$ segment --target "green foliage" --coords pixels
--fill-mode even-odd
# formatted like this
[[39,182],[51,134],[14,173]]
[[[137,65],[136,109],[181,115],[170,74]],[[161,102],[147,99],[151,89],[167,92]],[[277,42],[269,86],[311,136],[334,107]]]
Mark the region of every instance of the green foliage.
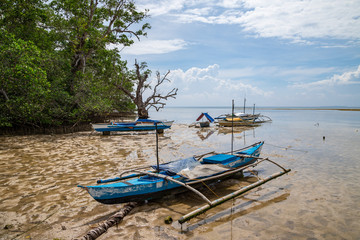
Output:
[[93,116],[114,110],[123,111],[133,110],[135,106],[125,94],[113,86],[120,78],[130,92],[133,88],[132,75],[127,69],[126,62],[122,61],[117,49],[108,49],[109,44],[114,44],[120,48],[132,45],[134,37],[138,39],[142,36],[146,36],[146,30],[150,28],[149,24],[138,24],[147,17],[147,11],[138,12],[132,0],[88,0],[84,1],[76,0],[56,0],[52,1],[38,0],[2,0],[0,6],[0,59],[2,63],[0,67],[0,127],[21,125],[48,126],[74,123],[89,119]]
[[14,123],[34,123],[43,118],[42,110],[45,108],[49,91],[50,85],[46,77],[46,73],[41,67],[41,53],[37,47],[32,42],[19,39],[15,39],[13,35],[3,30],[0,30],[0,40],[2,43],[0,46],[0,60],[2,63],[0,66],[0,83],[2,96],[1,97],[0,108],[2,112],[0,126],[10,126]]
[[0,26],[5,29],[10,33],[14,35],[16,39],[21,39],[27,41],[31,41],[40,49],[48,48],[53,44],[49,41],[47,41],[48,36],[50,36],[47,31],[43,28],[39,27],[44,25],[48,19],[48,11],[45,4],[40,0],[1,0],[0,13]]
[[121,74],[127,72],[126,67],[126,62],[122,61],[116,49],[112,50],[107,49],[108,44],[115,44],[125,46],[130,46],[133,42],[132,37],[139,37],[147,34],[145,30],[151,27],[145,23],[140,30],[130,30],[132,25],[137,24],[147,16],[147,11],[138,13],[133,2],[128,0],[117,1],[111,0],[87,1],[61,0],[51,1],[50,6],[53,11],[52,24],[54,27],[54,31],[58,36],[58,42],[60,51],[68,61],[68,68],[66,72],[69,73],[64,80],[66,90],[73,99],[72,117],[77,120],[84,119],[90,115],[94,115],[115,110],[122,110],[129,107],[134,108],[129,99],[122,93],[114,89],[113,81]]

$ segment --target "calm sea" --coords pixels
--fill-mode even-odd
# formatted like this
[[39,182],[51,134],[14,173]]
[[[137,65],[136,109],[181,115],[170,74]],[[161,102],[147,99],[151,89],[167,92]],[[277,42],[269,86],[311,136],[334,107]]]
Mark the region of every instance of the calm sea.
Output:
[[[254,128],[235,128],[233,145],[234,149],[260,141],[265,141],[261,156],[267,157],[292,170],[290,173],[272,181],[244,195],[219,206],[181,226],[175,222],[183,215],[203,205],[202,200],[191,193],[150,202],[137,208],[116,227],[111,228],[101,239],[288,239],[360,239],[360,111],[316,110],[291,110],[271,108],[259,108],[254,111],[270,117],[273,121]],[[116,176],[123,169],[155,163],[155,134],[127,134],[121,133],[104,136],[95,132],[80,132],[72,134],[20,136],[0,136],[0,239],[71,239],[81,236],[120,209],[120,205],[103,205],[93,200],[86,191],[79,189],[77,185],[95,184],[97,179]],[[231,151],[231,130],[214,126],[202,129],[189,127],[203,111],[214,117],[231,112],[231,108],[194,108],[168,107],[159,112],[151,112],[151,118],[174,120],[174,125],[159,137],[160,146],[159,157],[162,162],[212,151]],[[209,198],[214,199],[257,180],[251,173],[247,172],[244,178],[221,182],[206,193]],[[265,163],[252,170],[261,178],[281,170],[273,165]],[[163,222],[169,215],[175,220],[170,226]],[[239,107],[234,112],[242,112],[243,108]],[[253,109],[247,108],[246,113],[252,113]]]
[[[266,123],[259,127],[235,133],[234,147],[240,147],[258,141],[265,141],[263,156],[269,157],[292,169],[292,173],[287,176],[268,184],[269,188],[280,194],[288,193],[285,200],[281,201],[275,198],[274,202],[261,200],[261,195],[267,195],[272,190],[266,191],[267,185],[263,186],[263,192],[258,194],[259,199],[249,197],[260,205],[260,210],[248,214],[243,212],[236,220],[235,228],[240,229],[237,236],[243,239],[360,239],[360,115],[360,111],[316,110],[303,110],[295,109],[291,110],[271,108],[259,108],[254,111],[268,116],[274,121]],[[201,112],[207,112],[213,117],[226,113],[231,113],[231,108],[169,108],[161,112],[153,113],[156,118],[171,119],[178,123],[188,124],[194,122]],[[217,130],[205,140],[222,150],[230,150],[231,134],[222,134]],[[266,168],[262,168],[264,175],[271,174]],[[235,112],[243,112],[243,107],[235,108]],[[211,231],[205,236],[211,238],[215,234]],[[247,108],[245,113],[252,113],[253,109]],[[283,192],[274,190],[274,186],[284,190]],[[236,211],[246,211],[240,208]]]

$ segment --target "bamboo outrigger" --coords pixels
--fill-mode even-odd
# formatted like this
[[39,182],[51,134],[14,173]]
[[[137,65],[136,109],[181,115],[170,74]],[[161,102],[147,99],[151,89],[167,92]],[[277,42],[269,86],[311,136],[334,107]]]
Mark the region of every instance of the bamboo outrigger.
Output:
[[[265,183],[283,175],[291,171],[291,169],[286,169],[270,160],[266,158],[267,159],[263,159],[271,162],[282,168],[283,171],[278,172],[271,175],[265,178],[261,179],[256,182],[242,188],[227,195],[210,202],[207,201],[208,204],[201,207],[183,216],[177,221],[181,224],[215,207],[225,202],[249,191]],[[249,167],[249,166],[242,168],[244,169]],[[253,165],[257,165],[259,163],[257,163]]]

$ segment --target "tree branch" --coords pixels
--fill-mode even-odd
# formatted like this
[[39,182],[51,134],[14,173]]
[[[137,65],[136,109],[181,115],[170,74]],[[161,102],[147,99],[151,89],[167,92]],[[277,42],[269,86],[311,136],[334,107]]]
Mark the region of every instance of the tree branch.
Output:
[[94,14],[98,4],[98,0],[95,1],[95,4],[94,1],[95,0],[91,0],[90,7],[90,13],[88,23],[87,25],[90,26],[93,20]]
[[9,98],[5,90],[4,89],[0,89],[0,93],[2,93],[6,100],[7,101],[9,101]]
[[122,78],[122,82],[123,83],[114,85],[120,90],[124,92],[127,96],[131,98],[134,103],[136,101],[136,97],[129,91],[123,86],[124,82],[124,77]]
[[118,18],[119,16],[120,11],[118,10],[124,5],[126,0],[121,0],[123,1],[119,1],[118,5],[115,8],[114,14],[113,17],[109,23],[109,26],[108,24],[107,29],[103,35],[103,39],[104,38],[108,35],[109,35],[112,30],[111,30],[114,23]]
[[[162,99],[166,100],[169,98],[175,98],[175,97],[177,94],[178,89],[176,88],[174,88],[164,96],[161,96],[157,91],[159,86],[165,81],[171,81],[166,77],[169,75],[170,71],[168,71],[164,76],[162,79],[159,72],[155,73],[157,74],[157,83],[154,88],[153,93],[151,96],[149,96],[145,102],[145,106],[149,105],[150,103],[154,108],[156,104],[163,104],[159,101]],[[151,103],[149,102],[154,101]]]
[[[151,71],[147,69],[148,70],[142,71],[147,67],[145,62],[140,64],[135,60],[135,73],[134,73],[136,80],[137,86],[133,95],[126,89],[125,89],[123,84],[117,85],[117,87],[132,99],[134,103],[137,107],[139,118],[148,118],[148,111],[152,106],[158,111],[167,104],[163,101],[169,98],[176,98],[178,88],[174,88],[166,94],[164,95],[158,92],[158,87],[166,81],[171,81],[167,77],[171,71],[168,71],[162,78],[159,72],[156,73],[157,81],[153,89],[149,84],[146,83]],[[143,92],[148,88],[152,89],[152,94],[143,102]]]

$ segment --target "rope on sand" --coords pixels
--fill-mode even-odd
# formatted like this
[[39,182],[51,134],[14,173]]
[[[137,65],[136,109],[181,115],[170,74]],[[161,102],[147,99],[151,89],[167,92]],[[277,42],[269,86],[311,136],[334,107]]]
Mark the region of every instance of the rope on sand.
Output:
[[264,144],[266,144],[274,147],[281,148],[285,150],[289,150],[302,152],[306,153],[309,151],[298,149],[294,149],[290,146],[284,147],[285,146],[280,146],[267,143]]
[[120,223],[126,215],[130,213],[131,211],[137,204],[136,202],[131,202],[124,205],[124,206],[121,210],[116,213],[107,220],[99,224],[99,226],[94,229],[91,230],[85,235],[82,237],[74,239],[76,240],[93,240],[97,238],[107,231],[109,228]]

